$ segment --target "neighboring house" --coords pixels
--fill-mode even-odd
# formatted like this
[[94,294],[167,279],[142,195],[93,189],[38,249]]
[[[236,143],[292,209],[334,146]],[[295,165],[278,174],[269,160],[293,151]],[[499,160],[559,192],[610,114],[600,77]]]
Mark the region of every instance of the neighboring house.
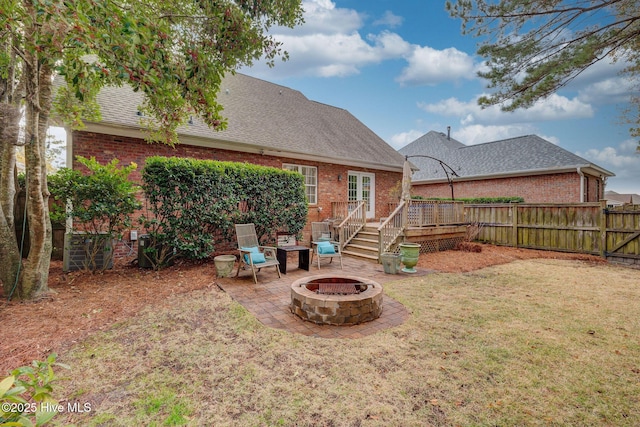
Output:
[[640,195],[636,194],[620,194],[614,191],[606,191],[603,198],[607,200],[607,206],[611,207],[620,206],[627,204],[640,205]]
[[411,156],[430,156],[442,161],[459,176],[453,176],[454,198],[495,197],[522,197],[527,203],[563,203],[594,202],[603,199],[606,179],[614,174],[601,167],[535,135],[531,135],[468,146],[443,133],[431,131],[399,150],[402,155],[409,156],[409,161],[420,169],[412,176],[412,191],[415,196],[451,198],[451,189],[443,167],[436,161],[428,158]]
[[305,177],[309,206],[308,222],[324,220],[330,217],[333,203],[351,200],[368,200],[367,216],[372,219],[387,215],[389,202],[398,202],[388,191],[401,181],[404,158],[395,150],[346,110],[309,100],[299,91],[241,74],[227,76],[222,82],[218,100],[224,108],[222,115],[228,119],[228,129],[216,132],[194,118],[193,123],[178,130],[180,142],[175,148],[160,144],[146,144],[139,123],[138,107],[143,97],[126,86],[104,88],[98,96],[103,121],[88,124],[84,130],[68,132],[68,163],[76,168],[75,156],[94,157],[104,164],[115,157],[124,165],[135,161],[140,167],[131,177],[138,181],[147,156],[156,155],[243,162],[300,171]]

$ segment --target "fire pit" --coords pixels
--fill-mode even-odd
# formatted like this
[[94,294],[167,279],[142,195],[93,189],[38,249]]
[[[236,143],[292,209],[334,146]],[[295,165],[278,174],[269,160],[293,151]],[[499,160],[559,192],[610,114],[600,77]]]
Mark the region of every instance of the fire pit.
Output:
[[291,303],[290,308],[293,313],[304,320],[310,321],[318,324],[339,325],[354,325],[376,319],[382,314],[382,301],[383,291],[381,285],[368,279],[352,276],[317,275],[300,279],[291,284]]

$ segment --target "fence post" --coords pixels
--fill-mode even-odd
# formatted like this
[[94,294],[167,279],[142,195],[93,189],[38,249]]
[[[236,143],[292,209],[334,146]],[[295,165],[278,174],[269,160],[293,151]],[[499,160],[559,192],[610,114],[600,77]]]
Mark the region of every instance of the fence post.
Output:
[[606,200],[600,200],[600,235],[601,239],[600,250],[600,256],[606,258],[607,246],[607,236],[608,212],[606,204]]
[[512,220],[512,241],[513,247],[518,247],[518,206],[512,203],[511,207],[512,215],[511,214]]

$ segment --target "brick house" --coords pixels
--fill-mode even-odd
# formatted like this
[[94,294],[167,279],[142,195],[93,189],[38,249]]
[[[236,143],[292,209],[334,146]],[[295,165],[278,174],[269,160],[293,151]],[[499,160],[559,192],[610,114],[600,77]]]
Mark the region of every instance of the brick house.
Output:
[[[399,150],[403,156],[427,155],[443,161],[459,175],[453,178],[454,198],[494,197],[523,197],[527,203],[562,203],[595,202],[603,198],[606,179],[615,174],[535,135],[530,135],[476,145],[467,146],[443,133],[431,131]],[[451,198],[451,187],[443,169],[437,161],[428,158],[410,157],[410,161],[420,169],[412,176],[412,191],[415,196]]]
[[[388,214],[388,204],[399,199],[388,191],[401,181],[404,157],[395,150],[346,110],[307,99],[301,92],[242,74],[225,76],[218,98],[224,109],[222,115],[228,119],[228,128],[223,131],[214,131],[195,118],[190,124],[178,130],[180,143],[173,148],[165,145],[146,143],[139,123],[140,117],[137,106],[142,103],[142,96],[127,87],[107,87],[97,96],[103,119],[97,123],[86,123],[86,128],[80,131],[67,131],[67,164],[77,168],[75,156],[94,157],[103,164],[116,157],[124,165],[134,162],[140,166],[131,176],[135,181],[140,179],[140,171],[149,155],[188,157],[214,160],[244,162],[300,171],[305,177],[309,208],[308,223],[330,218],[333,203],[351,200],[368,200],[367,218],[374,219]],[[305,229],[305,238],[310,230]]]

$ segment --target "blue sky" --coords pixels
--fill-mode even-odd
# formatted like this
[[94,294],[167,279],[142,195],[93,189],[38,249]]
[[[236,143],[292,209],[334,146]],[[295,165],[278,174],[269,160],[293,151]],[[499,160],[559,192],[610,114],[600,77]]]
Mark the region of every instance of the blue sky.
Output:
[[635,151],[638,142],[630,137],[621,117],[632,85],[618,74],[624,64],[600,63],[585,72],[560,92],[528,110],[504,113],[495,108],[480,110],[475,100],[486,91],[486,83],[475,75],[483,61],[475,54],[477,40],[461,34],[461,21],[450,18],[444,8],[444,1],[405,0],[401,1],[381,0],[357,1],[304,0],[305,24],[294,29],[273,29],[272,33],[283,43],[291,58],[287,63],[278,62],[273,70],[260,63],[241,72],[298,90],[310,99],[346,109],[397,150],[431,130],[445,132],[450,125],[453,137],[466,144],[474,144],[530,134],[536,134],[616,174],[607,183],[607,189],[623,193],[640,193],[640,156]]

